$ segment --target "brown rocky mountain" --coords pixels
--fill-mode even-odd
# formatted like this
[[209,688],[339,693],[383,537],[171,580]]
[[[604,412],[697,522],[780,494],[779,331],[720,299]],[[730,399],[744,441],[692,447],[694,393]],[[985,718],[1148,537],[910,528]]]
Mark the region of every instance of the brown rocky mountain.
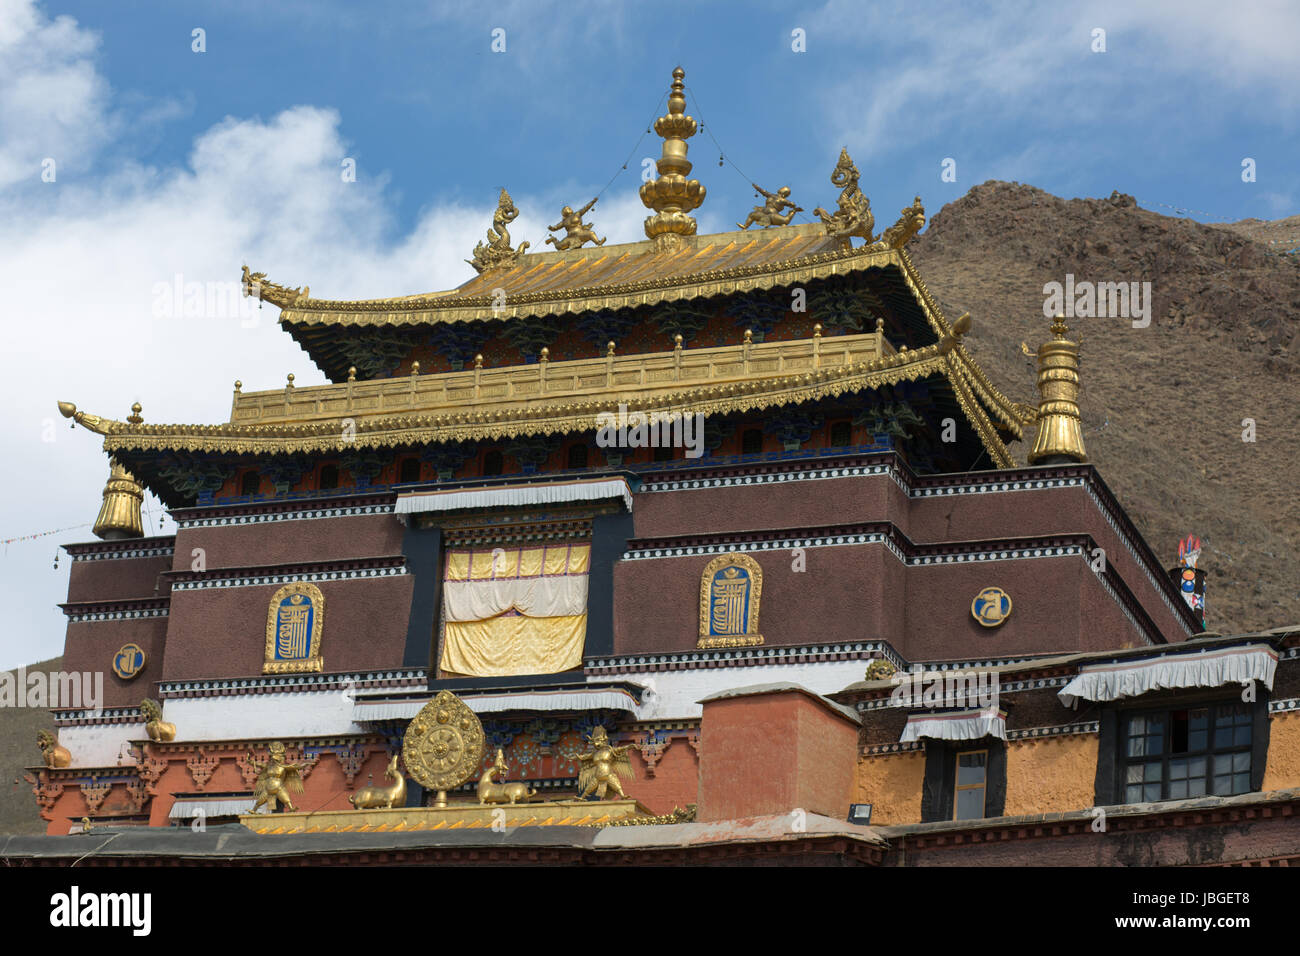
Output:
[[[1036,402],[1034,361],[1020,352],[1022,340],[1034,348],[1048,335],[1044,285],[1074,276],[1076,282],[1151,282],[1151,325],[1140,329],[1124,318],[1077,318],[1066,320],[1082,340],[1082,413],[1089,456],[1166,566],[1177,564],[1177,540],[1191,532],[1203,540],[1200,566],[1207,570],[1207,629],[1230,633],[1300,622],[1300,576],[1294,563],[1300,548],[1300,498],[1294,491],[1300,457],[1300,255],[1280,253],[1300,231],[1300,217],[1269,223],[1253,220],[1227,225],[1206,225],[1141,209],[1131,196],[1064,200],[1020,183],[986,182],[940,210],[909,250],[949,318],[970,310],[975,327],[967,340],[970,351],[1010,398]],[[1255,442],[1243,442],[1244,418],[1255,421]],[[1022,462],[1034,436],[1013,450]]]

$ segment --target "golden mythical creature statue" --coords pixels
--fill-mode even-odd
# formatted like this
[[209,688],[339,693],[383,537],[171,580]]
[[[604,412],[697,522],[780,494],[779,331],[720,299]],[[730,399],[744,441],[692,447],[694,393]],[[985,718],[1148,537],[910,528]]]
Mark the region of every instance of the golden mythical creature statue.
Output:
[[480,273],[492,268],[504,265],[513,265],[529,246],[527,241],[521,243],[518,249],[511,249],[511,239],[507,226],[518,217],[519,212],[508,192],[503,188],[500,194],[498,206],[493,216],[493,227],[487,231],[488,243],[479,242],[475,247],[473,260],[465,260]]
[[288,792],[302,793],[304,789],[301,774],[302,765],[285,762],[285,746],[277,740],[269,745],[267,762],[258,761],[249,752],[247,761],[259,772],[254,787],[255,804],[249,813],[257,813],[264,804],[270,805],[268,812],[274,813],[278,804],[283,804],[285,810],[292,812],[296,811]]
[[629,780],[634,775],[627,751],[634,745],[611,746],[603,726],[597,725],[588,740],[591,750],[578,756],[580,763],[579,780],[580,798],[584,799],[595,792],[596,800],[604,800],[609,790],[622,799],[626,796],[619,781],[619,775]]
[[46,768],[56,769],[69,767],[71,762],[71,754],[67,749],[59,744],[54,734],[48,731],[42,730],[37,733],[38,746],[41,750]]
[[175,739],[176,729],[174,724],[162,720],[162,707],[155,701],[146,698],[140,705],[140,711],[146,722],[145,727],[146,733],[153,742],[169,742]]
[[283,308],[310,297],[309,287],[291,288],[267,281],[265,272],[251,273],[245,264],[242,268],[241,286],[244,296],[249,297],[255,296],[261,301],[268,301],[277,306]]
[[876,659],[871,662],[866,669],[865,676],[865,681],[873,681],[887,679],[891,677],[895,674],[896,670],[895,666],[887,660],[881,659]]
[[386,778],[394,780],[392,785],[385,787],[377,787],[369,786],[358,790],[348,800],[355,809],[365,809],[380,808],[391,809],[394,805],[405,806],[406,792],[405,778],[398,766],[400,753],[393,753],[386,770]]
[[[788,199],[791,191],[789,187],[780,187],[775,194],[765,190],[754,182],[753,186],[757,194],[765,198],[764,204],[753,208],[744,223],[737,223],[737,227],[742,230],[747,230],[752,223],[764,228],[788,225],[795,214],[804,210]],[[782,212],[788,208],[790,212]]]
[[860,174],[846,150],[842,149],[839,160],[831,176],[832,185],[841,187],[837,210],[831,214],[819,206],[814,212],[826,226],[827,235],[835,237],[860,237],[870,244],[873,240],[874,216],[870,209],[870,202],[858,186]]
[[903,209],[899,220],[892,226],[886,229],[881,235],[880,241],[883,245],[897,249],[903,248],[925,225],[925,213],[921,198],[917,195],[912,205]]
[[563,206],[560,223],[546,228],[552,233],[564,227],[566,235],[558,240],[553,236],[547,236],[546,244],[554,244],[558,251],[580,248],[583,244],[589,241],[598,246],[604,245],[606,239],[597,237],[592,224],[583,223],[582,217],[593,208],[597,201],[598,196],[576,212],[569,206]]
[[[522,782],[504,783],[508,769],[502,749],[498,747],[494,765],[481,775],[477,790],[480,805],[525,802],[538,793]],[[493,782],[494,775],[499,775],[501,782]]]

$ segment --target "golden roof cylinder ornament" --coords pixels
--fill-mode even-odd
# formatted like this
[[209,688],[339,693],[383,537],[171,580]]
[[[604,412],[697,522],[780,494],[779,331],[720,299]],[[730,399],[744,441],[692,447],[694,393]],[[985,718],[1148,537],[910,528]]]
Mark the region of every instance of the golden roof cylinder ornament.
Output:
[[645,234],[661,249],[667,251],[679,244],[682,238],[696,234],[697,222],[689,213],[703,203],[706,191],[699,181],[686,178],[693,166],[687,159],[687,140],[697,132],[698,124],[694,118],[685,114],[684,70],[678,66],[672,73],[673,79],[668,98],[668,112],[654,121],[654,131],[664,139],[661,156],[657,162],[658,178],[641,186],[639,194],[644,205],[656,213],[645,220]]
[[1069,330],[1062,315],[1057,315],[1051,327],[1054,338],[1040,345],[1037,352],[1038,368],[1038,386],[1041,397],[1038,409],[1038,428],[1033,448],[1027,457],[1030,464],[1057,464],[1087,461],[1078,403],[1079,389],[1079,344],[1066,338]]
[[103,501],[92,530],[95,535],[103,540],[118,540],[143,536],[142,516],[143,486],[114,458],[110,458],[110,475],[103,492]]

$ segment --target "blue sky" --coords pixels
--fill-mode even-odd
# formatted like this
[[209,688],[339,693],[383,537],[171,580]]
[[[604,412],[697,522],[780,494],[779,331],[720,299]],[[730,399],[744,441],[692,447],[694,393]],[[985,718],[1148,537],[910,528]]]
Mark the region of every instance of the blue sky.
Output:
[[[1021,181],[1067,197],[1129,192],[1150,207],[1162,202],[1224,218],[1278,218],[1299,212],[1300,10],[1295,4],[1171,2],[1091,4],[867,3],[519,3],[437,4],[71,2],[0,0],[0,312],[9,348],[0,431],[19,469],[4,469],[0,539],[92,522],[107,469],[95,438],[56,419],[54,402],[64,398],[98,414],[122,418],[138,399],[149,422],[224,422],[234,378],[250,389],[277,387],[292,370],[303,385],[321,378],[265,310],[253,317],[157,315],[156,286],[174,281],[233,282],[242,263],[325,297],[391,296],[452,287],[472,274],[463,261],[488,225],[499,187],[508,187],[523,213],[511,232],[539,249],[562,204],[578,205],[605,188],[591,219],[612,242],[638,240],[645,213],[636,197],[642,158],[658,156],[658,138],[642,134],[661,107],[674,65],[686,68],[688,111],[707,124],[689,151],[709,195],[698,214],[702,232],[731,228],[753,205],[751,178],[770,190],[785,184],[807,210],[835,199],[828,177],[842,145],[852,152],[881,226],[919,193],[931,214],[988,178]],[[56,542],[87,539],[87,529],[10,545],[0,557],[0,667],[38,660],[62,649],[67,559],[50,568]],[[343,183],[340,163],[355,158],[358,181]],[[1241,161],[1255,159],[1258,180],[1242,183]],[[206,52],[192,52],[194,28],[205,30]],[[940,180],[946,158],[956,161],[956,182]],[[496,28],[505,30],[505,53],[491,51]],[[1095,29],[1105,30],[1105,52],[1093,52]],[[58,170],[54,183],[41,178],[49,158]]]

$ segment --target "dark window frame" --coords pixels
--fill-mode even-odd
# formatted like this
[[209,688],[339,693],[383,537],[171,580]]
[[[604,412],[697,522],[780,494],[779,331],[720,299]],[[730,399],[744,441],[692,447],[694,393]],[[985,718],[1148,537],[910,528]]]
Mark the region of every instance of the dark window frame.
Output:
[[[261,481],[261,473],[255,470],[247,470],[240,476],[240,496],[255,496],[260,493]],[[252,482],[252,490],[249,489],[250,478]]]
[[[761,428],[749,428],[741,430],[740,439],[740,452],[742,455],[749,454],[761,454],[763,450],[764,438]],[[746,447],[751,435],[757,435],[756,442],[757,448],[749,451]]]
[[[419,458],[415,456],[406,456],[401,459],[398,464],[398,483],[414,483],[419,481],[421,476],[421,463]],[[404,474],[412,464],[414,467],[414,477],[408,477]]]
[[978,740],[944,741],[931,738],[924,738],[926,762],[922,796],[921,822],[956,821],[956,773],[959,754],[983,751],[987,752],[984,787],[985,791],[984,819],[1002,816],[1004,812],[1007,782],[1006,769],[1006,742],[998,738],[987,736]]
[[[830,447],[847,447],[853,444],[852,438],[853,426],[851,420],[846,419],[835,421],[828,424],[827,439]],[[836,441],[836,432],[841,429],[846,433],[844,441]]]
[[[341,477],[340,470],[336,465],[330,464],[324,464],[320,468],[317,474],[317,486],[318,490],[333,490],[338,489]],[[327,482],[327,475],[332,476],[332,481]]]
[[[498,450],[494,449],[488,449],[483,454],[480,471],[482,477],[495,477],[504,474],[504,454]],[[495,470],[490,466],[489,462],[495,457],[496,464]]]
[[[1269,743],[1268,689],[1261,682],[1255,682],[1256,701],[1241,701],[1241,688],[1234,685],[1199,692],[1179,690],[1147,694],[1140,698],[1099,704],[1099,743],[1097,771],[1094,788],[1094,799],[1097,806],[1126,805],[1127,728],[1130,717],[1197,709],[1228,704],[1244,705],[1251,711],[1250,767],[1250,792],[1262,791]],[[1164,797],[1168,790],[1169,776],[1161,772],[1162,801],[1198,798]],[[1247,748],[1243,745],[1222,749],[1221,753],[1244,752]],[[1207,760],[1207,779],[1213,779],[1213,761]],[[1172,754],[1175,758],[1200,756],[1199,752],[1191,754],[1184,753]],[[1169,738],[1171,721],[1166,720],[1165,739]],[[1208,742],[1213,746],[1213,735]]]

